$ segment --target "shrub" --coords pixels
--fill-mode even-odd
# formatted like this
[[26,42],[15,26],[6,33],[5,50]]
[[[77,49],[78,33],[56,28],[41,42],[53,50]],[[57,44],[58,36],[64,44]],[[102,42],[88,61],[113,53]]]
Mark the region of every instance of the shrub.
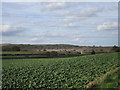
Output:
[[52,52],[48,52],[45,54],[49,57],[57,57],[59,54],[57,52],[53,51]]
[[92,50],[91,54],[95,54],[95,52],[96,51]]
[[3,46],[2,49],[2,51],[20,51],[20,47],[16,46]]
[[45,48],[43,51],[47,51]]
[[112,51],[116,52],[120,52],[120,48],[118,46],[114,45],[112,48]]

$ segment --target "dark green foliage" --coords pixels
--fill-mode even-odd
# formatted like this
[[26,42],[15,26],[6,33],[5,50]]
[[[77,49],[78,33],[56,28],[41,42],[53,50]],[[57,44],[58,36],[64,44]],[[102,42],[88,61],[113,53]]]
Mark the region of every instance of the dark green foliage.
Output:
[[2,49],[2,51],[20,51],[20,47],[16,46],[3,46]]
[[96,51],[92,50],[91,54],[95,54],[95,52]]
[[120,48],[118,46],[114,45],[112,48],[112,51],[119,52],[120,52]]
[[53,51],[52,52],[48,52],[45,54],[49,57],[57,57],[59,54],[57,52]]
[[118,63],[117,53],[113,53],[109,54],[104,54],[85,56],[81,57],[63,58],[56,58],[50,59],[52,58],[46,59],[23,59],[3,60],[2,63],[3,63],[2,68],[3,66],[2,75],[2,84],[3,88],[32,88],[30,89],[37,88],[79,88],[83,87],[91,81],[105,73],[117,67]]
[[47,51],[45,48],[43,51]]

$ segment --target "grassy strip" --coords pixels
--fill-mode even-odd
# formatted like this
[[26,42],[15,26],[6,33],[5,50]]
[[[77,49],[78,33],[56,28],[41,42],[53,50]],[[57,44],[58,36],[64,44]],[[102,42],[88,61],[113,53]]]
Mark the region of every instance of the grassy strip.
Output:
[[118,88],[119,86],[119,80],[120,78],[117,76],[120,76],[120,70],[118,70],[118,71],[113,73],[106,78],[103,82],[97,84],[92,88]]
[[100,77],[96,78],[95,80],[88,83],[85,87],[86,88],[91,88],[97,84],[103,82],[107,77],[113,73],[118,71],[119,69],[120,71],[120,67],[118,67],[113,70],[111,70],[105,74]]

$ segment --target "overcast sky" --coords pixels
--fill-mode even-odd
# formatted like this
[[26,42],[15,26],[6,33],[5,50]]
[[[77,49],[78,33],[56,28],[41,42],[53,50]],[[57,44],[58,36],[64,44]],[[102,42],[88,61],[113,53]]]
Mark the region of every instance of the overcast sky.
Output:
[[118,45],[118,3],[116,2],[104,2],[100,3],[90,2],[79,2],[81,3],[76,2],[76,3],[71,2],[52,3],[48,2],[44,3],[40,2],[34,3],[36,2],[27,2],[19,3],[21,2],[15,3],[5,3],[5,1],[2,5],[2,13],[0,13],[0,16],[2,16],[2,24],[0,27],[0,32],[2,32],[2,43],[8,43],[35,44],[65,44],[84,45],[88,46],[89,45],[102,45],[107,46],[114,45]]

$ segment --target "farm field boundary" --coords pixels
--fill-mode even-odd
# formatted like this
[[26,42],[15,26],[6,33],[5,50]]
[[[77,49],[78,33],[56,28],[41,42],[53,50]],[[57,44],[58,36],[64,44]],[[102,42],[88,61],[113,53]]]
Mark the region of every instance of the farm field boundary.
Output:
[[119,69],[120,71],[120,67],[118,67],[113,70],[111,70],[105,74],[104,74],[101,76],[95,79],[95,80],[88,83],[85,88],[91,88],[95,85],[99,83],[104,81],[107,77],[113,73],[118,71]]

